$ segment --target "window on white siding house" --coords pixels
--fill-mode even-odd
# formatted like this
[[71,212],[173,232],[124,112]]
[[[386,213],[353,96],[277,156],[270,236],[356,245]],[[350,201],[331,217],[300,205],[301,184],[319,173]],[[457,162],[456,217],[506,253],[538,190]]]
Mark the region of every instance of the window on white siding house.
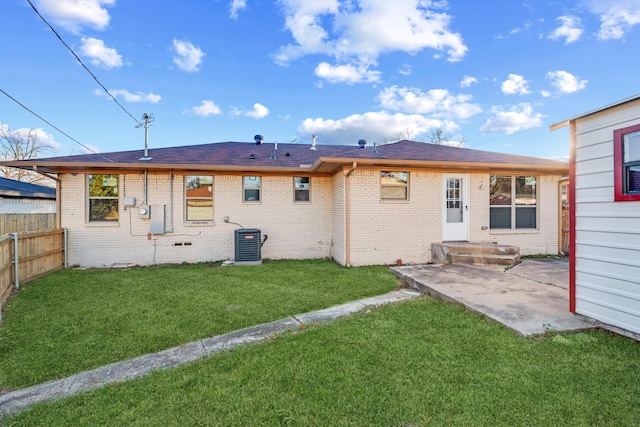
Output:
[[381,171],[381,200],[408,200],[408,172],[404,171]]
[[243,201],[248,202],[259,202],[261,199],[261,176],[243,176]]
[[640,194],[640,131],[629,133],[623,135],[623,188],[625,194]]
[[614,197],[615,201],[640,201],[640,123],[636,125],[624,128],[614,130]]
[[294,202],[310,202],[310,177],[294,177]]
[[186,221],[213,221],[213,176],[185,176],[185,213]]
[[492,175],[490,178],[490,229],[533,229],[537,228],[537,176],[518,176]]
[[118,221],[118,175],[89,174],[87,179],[88,209],[88,218],[90,222],[113,221]]

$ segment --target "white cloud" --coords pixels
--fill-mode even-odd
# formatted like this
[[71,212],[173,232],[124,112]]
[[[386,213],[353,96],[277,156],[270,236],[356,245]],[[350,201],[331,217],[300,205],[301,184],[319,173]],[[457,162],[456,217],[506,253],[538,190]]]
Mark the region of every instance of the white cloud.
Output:
[[78,147],[79,151],[84,154],[89,154],[100,153],[101,149],[98,147],[91,144],[83,143],[83,145],[79,146]]
[[552,96],[552,94],[551,92],[546,90],[542,90],[540,93],[542,97],[547,98]]
[[502,93],[509,95],[518,94],[523,95],[531,93],[528,87],[529,82],[522,76],[515,74],[509,74],[508,79],[503,82],[501,86]]
[[640,0],[611,0],[607,1],[599,0],[587,0],[587,7],[591,13],[598,15],[601,22],[600,28],[598,32],[598,38],[603,40],[616,39],[621,39],[634,26],[640,24]]
[[[141,92],[132,93],[127,90],[123,89],[108,90],[115,97],[121,96],[125,101],[130,103],[139,102],[144,102],[153,104],[157,103],[161,100],[161,96],[156,94],[151,93],[145,94]],[[104,91],[100,89],[96,89],[94,92],[95,95],[100,96],[109,97]]]
[[403,64],[397,71],[398,73],[404,76],[409,76],[411,75],[413,71],[411,65],[409,64]]
[[577,77],[568,72],[561,70],[551,71],[547,73],[547,78],[551,80],[551,84],[555,87],[562,93],[573,93],[577,91],[585,88],[588,81],[586,80],[581,80]]
[[572,16],[561,16],[556,19],[561,22],[561,26],[556,29],[553,33],[548,36],[548,38],[554,40],[562,38],[566,39],[565,40],[565,45],[579,40],[583,32],[580,18]]
[[423,93],[420,89],[392,86],[382,90],[378,96],[381,106],[385,108],[409,113],[430,114],[434,117],[453,119],[465,119],[481,112],[482,110],[479,106],[469,102],[473,97],[469,95],[454,95],[445,89],[433,89]]
[[202,100],[201,105],[193,107],[191,111],[197,115],[205,117],[212,115],[216,115],[221,113],[220,108],[211,100]]
[[269,112],[268,108],[263,105],[259,103],[255,103],[252,110],[248,111],[244,111],[237,109],[233,109],[231,113],[236,116],[241,116],[252,117],[258,119],[264,118],[264,117],[268,116]]
[[424,0],[397,0],[393,1],[363,0],[357,2],[333,0],[281,0],[285,17],[285,28],[289,30],[295,42],[281,47],[274,57],[276,63],[283,65],[309,54],[323,54],[334,57],[341,64],[355,63],[356,70],[362,64],[375,64],[381,54],[398,51],[415,54],[425,49],[432,49],[438,52],[446,52],[448,61],[453,62],[461,60],[468,50],[460,34],[453,32],[449,29],[451,18],[448,14],[442,11],[448,4],[444,1],[436,2]]
[[333,66],[325,62],[322,62],[316,67],[315,72],[316,76],[326,80],[331,83],[345,83],[350,84],[366,82],[379,82],[380,71],[373,71],[369,69],[368,65],[357,65],[352,64],[342,65],[337,65]]
[[489,118],[486,122],[480,129],[480,131],[486,133],[503,132],[509,135],[520,131],[543,126],[543,115],[540,113],[535,113],[530,103],[521,103],[516,106],[512,106],[509,110],[506,111],[499,107],[494,107],[492,111],[493,117]]
[[[8,125],[0,123],[0,127],[3,134],[9,134],[25,142],[33,140],[35,138],[38,144],[46,148],[46,150],[59,151],[62,147],[61,143],[56,142],[54,136],[46,132],[41,128],[30,129],[28,128],[21,128],[13,130],[10,130]],[[12,158],[7,160],[13,160]]]
[[58,25],[77,35],[83,27],[89,27],[95,30],[104,30],[108,26],[110,19],[109,12],[102,6],[110,6],[115,5],[115,0],[37,0],[37,4],[41,13],[46,16],[50,17],[53,22]]
[[188,72],[198,72],[200,65],[205,54],[201,49],[193,45],[191,42],[174,39],[173,42],[173,48],[176,54],[173,59],[173,62],[182,70]]
[[532,26],[533,25],[532,22],[528,21],[524,23],[522,27],[518,27],[514,28],[510,31],[510,34],[512,35],[519,34],[517,33],[528,31]]
[[246,0],[232,0],[231,2],[230,13],[230,17],[233,19],[237,19],[238,15],[238,11],[246,8]]
[[413,139],[433,128],[441,127],[448,132],[455,132],[459,128],[455,123],[432,118],[428,118],[418,114],[409,115],[400,113],[392,114],[385,112],[369,112],[362,114],[355,114],[338,120],[318,118],[306,118],[298,127],[298,133],[303,137],[309,137],[313,134],[317,134],[319,147],[323,144],[331,145],[340,144],[348,145],[353,144],[356,148],[358,139],[366,139],[371,144],[396,139],[402,135],[406,136],[407,132],[411,132]]
[[473,84],[479,83],[478,82],[478,81],[475,77],[469,76],[464,76],[461,82],[460,83],[460,87],[462,88],[469,87]]
[[91,63],[98,66],[101,66],[108,69],[120,67],[123,65],[122,56],[117,53],[116,49],[108,47],[105,45],[103,40],[90,37],[82,37],[81,40],[82,45],[80,50],[83,56],[91,58]]

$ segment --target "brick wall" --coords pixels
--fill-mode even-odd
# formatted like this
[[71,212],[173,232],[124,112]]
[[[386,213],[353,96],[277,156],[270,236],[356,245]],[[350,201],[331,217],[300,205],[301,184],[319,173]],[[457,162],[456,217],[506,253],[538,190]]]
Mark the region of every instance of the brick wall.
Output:
[[[69,232],[69,263],[93,267],[109,267],[115,263],[150,264],[214,261],[234,258],[234,231],[240,224],[247,228],[259,228],[268,238],[261,249],[263,258],[279,259],[290,258],[298,259],[332,257],[341,265],[347,262],[345,169],[330,177],[311,177],[311,201],[307,203],[293,203],[293,176],[262,176],[261,202],[242,202],[242,176],[226,175],[214,176],[214,222],[187,223],[184,219],[184,176],[175,174],[172,182],[168,173],[149,173],[147,200],[148,205],[166,205],[166,234],[150,235],[150,220],[141,218],[137,206],[144,202],[144,174],[119,175],[119,221],[114,223],[88,223],[87,218],[86,176],[82,175],[61,174],[61,223]],[[357,168],[349,178],[350,265],[395,264],[399,258],[405,263],[422,263],[431,261],[430,243],[442,241],[443,203],[443,176],[441,172],[409,171],[409,201],[380,200],[380,170]],[[556,253],[558,249],[558,176],[539,176],[538,230],[489,230],[489,174],[471,173],[470,178],[470,240],[518,245],[522,254]],[[136,207],[124,207],[124,196],[136,197]],[[229,217],[229,223],[224,222],[225,215]]]
[[[137,208],[124,207],[124,196],[135,196],[137,206],[144,202],[144,176],[140,174],[120,175],[119,190],[119,221],[115,223],[88,223],[87,215],[86,179],[84,175],[61,174],[62,186],[62,226],[69,229],[69,263],[94,267],[108,267],[115,263],[132,263],[142,265],[168,263],[213,261],[234,258],[234,230],[240,227],[235,222],[247,228],[259,228],[268,238],[262,248],[262,258],[317,258],[329,256],[331,245],[332,216],[331,212],[332,190],[331,178],[313,177],[311,181],[311,203],[293,203],[293,177],[262,177],[262,201],[255,203],[242,202],[242,176],[214,176],[214,221],[191,223],[184,222],[184,176],[175,174],[172,184],[167,173],[149,173],[147,201],[148,205],[166,205],[166,234],[150,235],[150,220],[141,218]],[[230,224],[223,221],[225,215],[229,217]],[[171,200],[171,183],[173,188],[173,204]]]
[[430,246],[432,242],[441,240],[442,228],[441,175],[431,172],[409,172],[409,201],[380,200],[380,170],[357,169],[350,178],[351,252],[351,265],[394,264],[399,258],[405,263],[424,263],[430,261]]

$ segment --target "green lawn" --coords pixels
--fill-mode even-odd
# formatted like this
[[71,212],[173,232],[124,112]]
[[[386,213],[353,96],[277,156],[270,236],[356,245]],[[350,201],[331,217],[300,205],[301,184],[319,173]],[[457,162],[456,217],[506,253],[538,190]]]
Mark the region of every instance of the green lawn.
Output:
[[36,407],[5,420],[8,425],[72,425],[183,426],[187,425],[406,426],[440,425],[451,426],[627,426],[638,425],[640,418],[640,344],[629,339],[600,332],[531,339],[518,337],[508,329],[457,306],[431,299],[423,298],[340,319],[328,325],[313,327],[258,344],[244,347],[178,368],[154,373],[146,377]]
[[64,270],[49,275],[30,284],[20,291],[7,307],[0,330],[0,389],[15,389],[67,376],[81,371],[187,343],[199,339],[387,292],[397,287],[396,279],[388,269],[381,266],[373,267],[343,268],[328,260],[304,260],[300,261],[271,261],[259,266],[220,267],[216,264],[204,264],[138,268],[126,270]]

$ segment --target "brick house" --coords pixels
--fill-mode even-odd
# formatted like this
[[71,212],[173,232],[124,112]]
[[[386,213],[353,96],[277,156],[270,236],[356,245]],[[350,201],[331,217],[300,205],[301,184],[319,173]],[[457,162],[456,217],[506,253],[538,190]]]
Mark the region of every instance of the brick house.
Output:
[[367,146],[365,142],[343,146],[265,143],[258,137],[255,143],[231,142],[153,149],[146,156],[143,150],[39,159],[4,164],[58,175],[59,225],[68,229],[69,263],[100,268],[117,263],[150,264],[234,259],[234,231],[241,227],[260,229],[264,240],[261,253],[264,258],[278,259],[331,258],[345,266],[390,264],[401,258],[406,263],[423,263],[431,261],[431,243],[446,241],[489,242],[519,246],[522,254],[557,253],[559,237],[559,181],[568,171],[567,163],[530,157],[502,154],[405,140],[375,147]]

